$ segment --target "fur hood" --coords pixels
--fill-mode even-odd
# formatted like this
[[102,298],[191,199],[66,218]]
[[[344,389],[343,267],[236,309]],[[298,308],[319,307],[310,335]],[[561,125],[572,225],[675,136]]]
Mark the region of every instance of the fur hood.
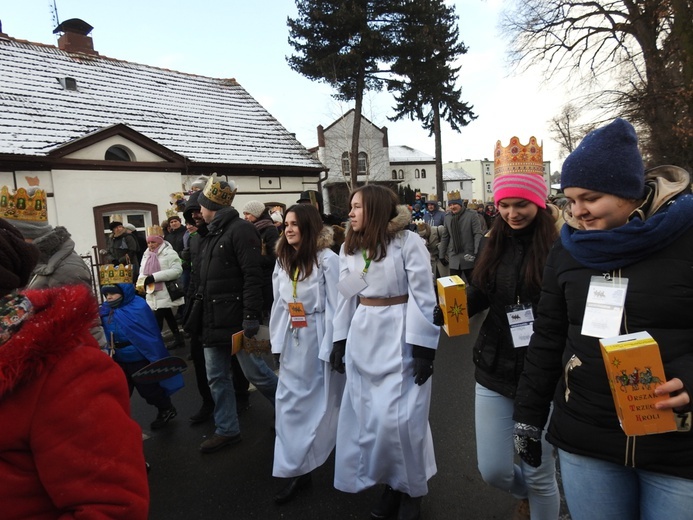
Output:
[[407,228],[410,223],[411,219],[411,212],[406,205],[397,205],[397,212],[396,216],[391,219],[388,224],[387,231],[388,235],[393,236],[397,234],[401,231]]
[[96,341],[90,334],[89,330],[97,316],[97,304],[88,287],[79,285],[37,291],[28,290],[23,293],[32,303],[34,314],[8,341],[0,346],[0,399],[23,383],[35,379],[57,359],[70,350],[86,345],[98,348]]
[[332,226],[324,225],[318,236],[317,245],[318,251],[320,251],[331,247],[334,243],[334,230]]
[[49,233],[34,240],[33,243],[39,250],[41,254],[39,262],[42,263],[47,263],[50,258],[61,249],[66,250],[66,255],[74,249],[74,241],[71,240],[71,235],[65,227],[57,226]]

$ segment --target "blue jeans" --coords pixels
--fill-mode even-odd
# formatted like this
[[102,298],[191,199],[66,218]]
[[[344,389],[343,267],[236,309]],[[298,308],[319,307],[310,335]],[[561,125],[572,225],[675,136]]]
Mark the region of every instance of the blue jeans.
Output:
[[693,517],[693,480],[686,479],[625,466],[589,457],[574,454],[558,449],[565,496],[572,520],[594,519],[607,520],[685,520]]
[[514,422],[513,417],[513,400],[489,389],[477,383],[475,389],[475,420],[478,467],[484,481],[497,488],[510,493],[517,498],[529,499],[531,520],[556,520],[559,514],[560,504],[560,496],[556,478],[556,471],[553,446],[542,438],[542,463],[539,468],[534,468],[521,461],[516,465],[513,437]]
[[[204,348],[205,363],[208,382],[215,403],[214,416],[216,427],[215,433],[226,436],[232,436],[240,433],[231,368],[231,345],[227,347],[218,347]],[[236,355],[246,377],[274,406],[274,402],[278,378],[261,357],[250,354],[244,351],[239,351]]]

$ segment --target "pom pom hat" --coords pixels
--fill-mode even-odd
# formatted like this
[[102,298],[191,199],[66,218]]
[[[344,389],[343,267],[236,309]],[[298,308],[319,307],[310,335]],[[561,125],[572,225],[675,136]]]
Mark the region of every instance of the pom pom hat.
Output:
[[492,189],[496,204],[506,198],[522,198],[532,202],[541,208],[545,208],[548,194],[548,188],[543,176],[544,172],[543,161],[543,148],[538,145],[535,137],[530,137],[528,144],[523,145],[517,137],[512,137],[508,146],[503,148],[500,139],[496,144],[494,154],[494,177]]
[[641,199],[644,195],[644,165],[637,144],[637,137],[633,126],[626,120],[619,118],[611,123],[588,134],[564,162],[561,175],[561,189],[576,187],[613,195],[625,199]]

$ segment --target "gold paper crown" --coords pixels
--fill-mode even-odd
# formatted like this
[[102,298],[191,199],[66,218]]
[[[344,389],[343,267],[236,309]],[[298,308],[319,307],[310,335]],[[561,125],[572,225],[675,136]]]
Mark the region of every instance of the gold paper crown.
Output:
[[162,227],[158,225],[154,225],[152,226],[148,226],[146,230],[146,236],[151,236],[153,235],[163,237],[164,233]]
[[203,195],[212,202],[224,206],[230,206],[232,203],[237,190],[234,184],[228,182],[229,186],[222,188],[220,183],[217,179],[214,173],[207,182],[203,190]]
[[521,144],[518,137],[511,137],[508,147],[503,147],[500,140],[497,141],[494,154],[494,163],[495,175],[514,174],[538,174],[543,176],[544,172],[543,159],[543,150],[542,146],[538,145],[536,138],[531,136],[527,145]]
[[452,190],[454,191],[447,192],[447,197],[448,201],[453,200],[461,200],[461,196],[459,190]]
[[10,193],[8,186],[3,186],[0,192],[0,217],[13,220],[31,221],[40,222],[47,222],[46,193],[43,189],[34,189],[30,196],[25,188],[18,188],[15,193]]
[[427,200],[427,204],[430,203],[437,203],[438,201],[437,195],[433,194],[429,196]]
[[175,207],[170,207],[170,208],[165,211],[167,218],[178,216],[178,213]]
[[111,214],[109,218],[109,223],[120,222],[120,223],[124,223],[123,216],[120,214]]
[[132,283],[133,275],[133,266],[128,264],[115,266],[111,264],[99,266],[99,280],[101,285],[113,285],[119,283]]

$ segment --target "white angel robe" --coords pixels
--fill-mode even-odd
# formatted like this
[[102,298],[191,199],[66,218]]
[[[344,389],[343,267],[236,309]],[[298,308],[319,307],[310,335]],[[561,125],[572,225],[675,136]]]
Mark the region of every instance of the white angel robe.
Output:
[[339,268],[339,257],[328,248],[318,252],[318,264],[307,279],[298,281],[296,301],[302,303],[306,314],[307,327],[292,329],[287,303],[294,301],[292,278],[277,263],[273,273],[273,286],[274,300],[270,321],[270,336],[273,353],[281,354],[279,377],[275,400],[276,414],[276,434],[273,473],[274,477],[295,477],[305,474],[322,465],[335,447],[338,412],[343,392],[345,376],[330,370],[329,359],[332,347],[332,318],[336,309]]
[[[366,298],[384,298],[408,295],[408,303],[389,306],[357,306],[358,296],[344,298],[341,294],[334,326],[334,340],[347,339],[345,358],[347,380],[339,417],[335,469],[335,488],[347,492],[357,492],[378,484],[388,484],[394,489],[415,497],[427,494],[427,482],[437,471],[430,428],[428,421],[432,382],[431,378],[421,387],[414,383],[412,345],[437,349],[440,328],[432,323],[435,296],[431,279],[430,254],[418,236],[408,231],[401,231],[389,245],[385,259],[370,264],[365,279],[368,286],[359,293]],[[346,256],[343,249],[340,258],[340,280],[355,272],[361,273],[366,265],[361,251]]]

